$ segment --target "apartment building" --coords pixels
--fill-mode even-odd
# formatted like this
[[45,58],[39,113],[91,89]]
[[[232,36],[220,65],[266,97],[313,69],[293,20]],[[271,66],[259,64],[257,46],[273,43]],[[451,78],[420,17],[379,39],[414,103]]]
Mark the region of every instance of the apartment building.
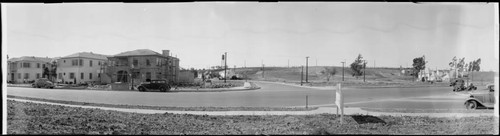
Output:
[[107,55],[98,54],[90,52],[81,52],[62,57],[57,60],[57,82],[68,83],[97,83],[101,82],[101,73],[103,73],[104,65],[107,61]]
[[16,58],[12,58],[7,60],[7,81],[13,83],[27,83],[36,79],[44,77],[43,76],[43,69],[46,67],[52,67],[52,62],[55,60],[52,58],[45,57],[24,56],[22,57]]
[[108,58],[109,62],[106,68],[106,76],[110,77],[112,83],[116,82],[129,83],[133,82],[135,86],[141,82],[149,80],[161,79],[166,80],[170,82],[176,83],[179,79],[179,59],[175,57],[170,56],[169,50],[162,50],[162,54],[156,52],[148,49],[140,49],[136,50],[130,51],[120,53]]

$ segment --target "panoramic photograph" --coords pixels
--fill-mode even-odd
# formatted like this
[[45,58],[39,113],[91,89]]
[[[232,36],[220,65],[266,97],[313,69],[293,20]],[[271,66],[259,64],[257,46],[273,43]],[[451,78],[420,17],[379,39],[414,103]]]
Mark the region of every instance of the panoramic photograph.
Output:
[[326,2],[190,2],[168,3],[1,3],[2,39],[2,134],[95,135],[327,135],[350,134],[419,135],[499,135],[498,93],[499,73],[499,16],[498,3]]

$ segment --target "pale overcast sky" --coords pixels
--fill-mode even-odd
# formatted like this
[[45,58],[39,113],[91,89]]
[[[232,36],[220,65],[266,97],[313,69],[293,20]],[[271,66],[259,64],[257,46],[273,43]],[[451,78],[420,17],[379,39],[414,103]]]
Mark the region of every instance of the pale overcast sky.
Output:
[[205,68],[221,64],[221,54],[228,52],[228,65],[240,67],[246,62],[246,66],[261,66],[261,60],[267,66],[287,66],[288,59],[291,66],[305,65],[305,56],[310,56],[309,65],[327,65],[341,66],[341,61],[346,60],[348,64],[352,63],[359,53],[368,61],[368,66],[373,66],[374,60],[377,67],[388,67],[411,66],[413,58],[425,55],[428,62],[427,68],[448,68],[448,63],[454,56],[465,57],[467,62],[478,58],[482,59],[482,70],[498,70],[498,43],[494,41],[498,39],[498,21],[495,12],[496,4],[476,3],[359,3],[335,3],[331,2],[303,3],[266,3],[250,2],[246,3],[210,2],[196,2],[194,3],[89,3],[47,4],[28,4],[2,3],[3,57],[39,56],[58,57],[84,51],[110,55],[137,49],[149,49],[158,52],[166,48],[179,58],[181,67]]

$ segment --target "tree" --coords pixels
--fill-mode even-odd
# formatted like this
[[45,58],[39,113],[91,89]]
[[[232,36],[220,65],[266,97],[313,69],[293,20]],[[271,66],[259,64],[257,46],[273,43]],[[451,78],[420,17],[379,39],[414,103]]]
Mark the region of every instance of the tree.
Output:
[[425,69],[425,65],[427,62],[425,60],[425,54],[424,56],[415,58],[413,60],[413,76],[418,77],[419,72],[424,69]]
[[44,67],[46,68],[43,68],[42,74],[42,78],[49,78],[50,73],[48,67]]
[[350,67],[353,71],[352,75],[357,77],[362,75],[364,73],[360,70],[366,66],[366,62],[363,66],[363,63],[364,61],[362,56],[360,53],[353,63],[350,64]]
[[479,71],[480,70],[480,66],[481,60],[480,58],[475,61],[473,61],[472,71]]
[[458,64],[457,62],[456,67],[460,74],[459,77],[463,77],[463,73],[465,70],[465,58],[461,58],[463,59],[459,59]]
[[337,70],[336,69],[332,67],[333,68],[324,67],[324,70],[321,71],[321,74],[325,76],[327,79],[328,82],[329,80],[329,79],[337,73]]

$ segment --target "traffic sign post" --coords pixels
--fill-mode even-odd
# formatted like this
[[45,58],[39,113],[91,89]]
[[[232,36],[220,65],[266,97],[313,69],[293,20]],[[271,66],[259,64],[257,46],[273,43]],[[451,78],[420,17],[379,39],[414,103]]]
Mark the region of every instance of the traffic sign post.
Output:
[[341,124],[343,123],[344,107],[343,102],[343,98],[342,94],[341,85],[340,83],[337,84],[336,95],[335,104],[337,107],[337,116],[339,113],[339,109],[341,114],[340,120]]

